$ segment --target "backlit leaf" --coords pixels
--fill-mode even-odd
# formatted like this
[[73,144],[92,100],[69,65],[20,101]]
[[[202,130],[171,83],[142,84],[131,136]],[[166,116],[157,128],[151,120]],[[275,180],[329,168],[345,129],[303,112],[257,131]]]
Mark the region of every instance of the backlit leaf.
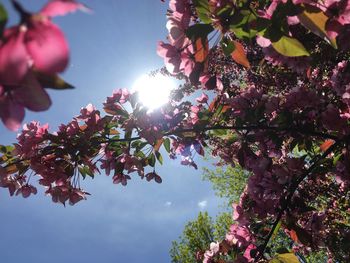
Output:
[[163,143],[163,138],[158,140],[157,140],[153,148],[155,152],[158,152],[160,148]]
[[195,41],[195,62],[199,62],[200,63],[206,61],[209,51],[209,46],[207,38],[203,39],[204,38],[200,38]]
[[170,148],[170,140],[171,139],[167,138],[165,139],[163,144],[167,152],[169,153],[171,149]]
[[335,142],[335,141],[331,139],[328,139],[324,141],[320,147],[321,151],[325,152],[326,150],[327,152],[328,148],[332,146]]
[[154,154],[153,153],[151,154],[150,155],[147,160],[149,165],[152,167],[154,167],[156,162],[156,159]]
[[159,153],[161,152],[156,151],[158,152],[155,152],[156,157],[160,164],[163,164],[163,158],[161,154]]
[[214,29],[211,25],[207,24],[196,24],[191,26],[186,30],[186,34],[189,39],[191,39],[195,40],[199,38],[207,38],[208,34],[212,32]]
[[237,63],[249,69],[250,68],[250,64],[246,56],[246,53],[242,44],[237,41],[233,41],[235,47],[233,52],[231,54],[232,59]]
[[306,28],[326,41],[335,48],[337,48],[336,39],[334,38],[329,37],[326,30],[326,24],[329,19],[324,13],[323,11],[315,7],[306,7],[304,11],[300,14],[298,16],[300,23]]
[[12,174],[17,172],[18,170],[17,166],[15,165],[9,165],[11,166],[7,166],[5,169],[7,174]]
[[211,23],[210,12],[209,8],[209,4],[208,0],[193,0],[193,3],[195,7],[198,17],[200,18],[202,22],[207,24]]
[[275,239],[282,224],[282,221],[280,220],[277,225],[273,232],[272,236],[271,236],[270,240],[274,240]]
[[297,257],[294,253],[285,253],[283,254],[279,254],[274,258],[269,262],[271,263],[300,263],[299,259]]
[[279,53],[287,57],[288,57],[309,56],[310,54],[305,48],[302,43],[297,40],[297,39],[286,36],[282,36],[278,41],[272,43],[273,48]]

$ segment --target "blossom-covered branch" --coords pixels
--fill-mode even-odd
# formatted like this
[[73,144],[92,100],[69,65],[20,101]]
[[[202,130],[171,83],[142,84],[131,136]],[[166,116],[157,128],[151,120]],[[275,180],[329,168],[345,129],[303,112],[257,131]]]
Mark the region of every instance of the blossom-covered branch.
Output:
[[[32,180],[36,177],[54,202],[74,204],[86,198],[87,193],[82,189],[81,182],[86,176],[93,177],[102,170],[108,175],[113,174],[113,183],[125,185],[134,172],[148,181],[163,182],[155,167],[163,162],[161,146],[173,158],[180,155],[182,164],[197,168],[195,155],[204,155],[206,146],[213,157],[219,157],[218,164],[239,165],[250,172],[247,186],[238,203],[233,204],[233,218],[235,222],[228,231],[225,240],[212,243],[207,251],[197,254],[198,260],[205,262],[262,262],[276,256],[276,261],[286,257],[298,260],[293,253],[268,255],[268,242],[280,227],[293,239],[294,251],[306,252],[326,247],[329,258],[346,262],[350,260],[347,252],[350,241],[350,204],[350,150],[349,146],[350,128],[350,47],[347,38],[350,27],[350,0],[313,1],[287,0],[258,1],[202,0],[170,0],[166,26],[169,33],[166,42],[159,41],[157,51],[164,60],[166,68],[161,70],[164,75],[175,77],[183,83],[172,93],[170,102],[158,110],[150,111],[142,105],[136,93],[118,89],[104,104],[105,117],[90,104],[67,124],[62,124],[56,132],[49,132],[48,126],[33,122],[26,125],[13,146],[1,147],[0,186],[9,189],[10,194],[22,194],[25,198],[37,192]],[[21,27],[16,27],[15,34],[0,46],[0,76],[8,77],[6,63],[1,64],[3,54],[15,54],[1,51],[19,43],[24,54],[31,54],[27,46],[23,47],[23,42],[31,28],[21,31]],[[35,67],[45,72],[47,61],[36,61],[36,56],[32,55]],[[7,89],[2,98],[11,103],[14,91]],[[52,30],[51,11],[42,15]],[[54,73],[60,72],[66,63],[51,65]],[[32,69],[24,66],[16,71],[19,76]],[[194,102],[186,101],[186,96],[192,94],[199,96]],[[62,5],[73,1],[53,1]],[[42,27],[42,21],[29,21]]]

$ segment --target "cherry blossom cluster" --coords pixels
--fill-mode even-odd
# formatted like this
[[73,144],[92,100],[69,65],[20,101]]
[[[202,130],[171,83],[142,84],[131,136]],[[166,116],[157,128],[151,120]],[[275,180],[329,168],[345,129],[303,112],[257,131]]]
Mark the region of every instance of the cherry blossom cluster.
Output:
[[[350,90],[349,44],[345,37],[349,31],[349,1],[305,1],[283,0],[264,1],[192,0],[170,0],[167,18],[168,42],[159,42],[157,52],[165,61],[164,73],[184,82],[173,94],[171,101],[156,111],[148,111],[137,98],[137,94],[124,89],[116,90],[103,104],[104,115],[90,104],[70,122],[60,126],[57,132],[49,132],[48,127],[35,122],[25,125],[14,146],[1,147],[0,187],[8,188],[11,195],[16,193],[26,197],[37,192],[31,181],[35,177],[54,202],[74,204],[86,198],[87,193],[81,187],[82,178],[93,177],[101,171],[112,176],[113,183],[126,185],[134,173],[140,178],[161,183],[162,179],[156,171],[156,166],[163,163],[162,150],[166,151],[172,159],[181,156],[181,163],[196,168],[196,156],[205,154],[204,148],[219,160],[218,164],[239,165],[251,173],[239,203],[233,205],[233,218],[235,222],[228,230],[225,240],[208,244],[209,250],[196,256],[204,262],[226,262],[227,258],[234,262],[263,262],[273,257],[266,252],[269,242],[281,227],[294,241],[294,250],[305,252],[326,248],[330,258],[340,261],[349,261],[346,245],[350,239],[348,221],[350,217],[349,197],[350,189],[349,145],[350,137]],[[185,96],[194,93],[197,98],[192,102],[184,100]]]
[[[237,222],[230,229],[225,240],[210,246],[210,250],[201,255],[204,262],[221,262],[228,255],[227,244],[235,251],[240,251],[234,262],[248,262],[261,260],[272,233],[281,221],[283,226],[294,238],[296,244],[305,248],[319,249],[326,246],[331,253],[336,253],[336,244],[324,233],[339,233],[339,227],[346,231],[344,236],[338,239],[349,240],[347,226],[339,224],[335,227],[326,224],[334,215],[317,202],[299,193],[311,179],[318,176],[316,192],[324,196],[327,191],[321,191],[321,185],[330,185],[329,178],[333,178],[340,189],[339,194],[348,196],[349,190],[347,186],[350,179],[348,170],[341,164],[347,161],[346,147],[349,133],[348,116],[349,55],[345,36],[348,32],[348,1],[170,1],[169,10],[170,20],[183,14],[185,9],[177,8],[186,5],[191,17],[190,25],[167,23],[169,44],[160,43],[158,51],[170,73],[187,76],[187,93],[197,89],[208,89],[200,76],[210,77],[214,87],[218,78],[222,84],[216,90],[217,96],[210,105],[202,104],[192,106],[190,116],[193,127],[217,127],[206,137],[202,135],[200,142],[204,144],[203,139],[208,139],[214,156],[219,156],[222,163],[234,165],[239,164],[252,173],[240,204],[234,205],[234,218]],[[195,72],[199,79],[194,78],[185,67],[175,65],[185,65],[184,48],[175,46],[173,32],[180,32],[183,39],[188,38],[192,46],[196,46],[197,41],[219,34],[220,45],[214,45],[205,52],[204,66],[198,70],[193,67],[190,73]],[[261,232],[255,225],[271,225],[270,232]],[[204,53],[196,51],[191,57],[193,62]],[[346,204],[341,208],[349,218],[349,208]],[[322,164],[321,168],[315,169],[322,158],[329,165]],[[312,214],[305,207],[316,210]],[[338,212],[337,217],[345,217]],[[309,236],[308,242],[303,236]]]

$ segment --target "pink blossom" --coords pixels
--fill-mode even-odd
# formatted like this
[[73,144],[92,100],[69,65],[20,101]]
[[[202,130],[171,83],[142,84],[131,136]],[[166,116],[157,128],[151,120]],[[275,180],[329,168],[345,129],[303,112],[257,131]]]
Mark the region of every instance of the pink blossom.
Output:
[[247,247],[249,244],[253,239],[249,230],[246,226],[241,226],[236,224],[232,224],[229,231],[226,235],[226,239],[230,244],[234,244],[238,246],[236,247]]
[[29,66],[29,56],[27,53],[26,46],[24,45],[24,41],[25,35],[27,30],[25,26],[20,26],[22,27],[13,28],[5,30],[4,35],[4,39],[0,45],[0,84],[8,86],[15,86],[19,84],[27,73]]
[[82,200],[86,200],[86,195],[90,195],[89,194],[85,192],[80,189],[74,188],[76,189],[71,190],[69,194],[69,204],[72,205],[73,205]]
[[203,104],[207,103],[208,99],[208,95],[207,95],[204,93],[202,93],[202,95],[200,97],[196,98],[196,101],[199,103]]
[[41,126],[39,122],[38,122],[33,121],[29,123],[24,125],[23,128],[21,132],[17,137],[18,144],[16,146],[16,153],[20,156],[28,158],[29,157],[35,156],[39,147],[40,143],[46,138],[44,138],[48,133],[48,124]]
[[175,15],[178,13],[173,13],[172,15],[168,17],[168,20],[166,26],[168,30],[169,34],[168,39],[170,43],[170,44],[179,49],[184,47],[188,45],[190,42],[185,33],[186,29],[188,28],[189,22],[189,16],[181,16],[180,20],[179,17]]
[[170,0],[169,2],[169,6],[170,10],[171,10],[175,12],[179,12],[178,13],[182,14],[189,11],[190,6],[189,4],[189,0]]
[[41,14],[48,17],[61,16],[65,15],[70,12],[74,12],[79,9],[86,12],[91,10],[84,5],[73,0],[52,0],[49,2],[41,9],[40,14]]
[[244,257],[245,258],[246,258],[248,262],[252,262],[254,260],[254,256],[252,256],[256,253],[256,249],[257,249],[255,245],[254,244],[250,244],[246,249],[243,255]]
[[22,194],[23,197],[26,198],[30,196],[32,194],[37,194],[37,190],[34,186],[26,184],[26,185],[23,186],[16,191],[16,195]]
[[128,185],[127,184],[127,180],[129,180],[132,178],[128,175],[124,175],[126,174],[117,173],[119,174],[115,174],[112,179],[113,179],[113,183],[115,184],[119,184],[120,183],[124,186]]
[[145,175],[147,181],[150,181],[154,179],[156,182],[160,184],[161,182],[162,184],[162,180],[161,177],[157,174],[158,173],[152,172]]
[[175,47],[169,44],[163,43],[165,42],[159,41],[161,42],[158,42],[157,50],[157,54],[162,57],[163,57],[165,65],[167,69],[170,73],[175,74],[179,73],[180,69],[181,59],[181,54],[179,50]]
[[43,111],[48,109],[51,105],[51,101],[48,95],[36,78],[33,73],[33,69],[49,74],[55,74],[61,72],[67,67],[69,55],[68,45],[62,32],[56,25],[51,22],[51,17],[57,15],[63,15],[69,12],[82,8],[82,5],[74,1],[62,0],[50,1],[38,14],[27,14],[23,16],[21,24],[7,29],[4,32],[3,40],[0,43],[0,84],[1,88],[0,97],[0,116],[5,125],[12,130],[17,130],[24,117],[24,108],[35,111]]

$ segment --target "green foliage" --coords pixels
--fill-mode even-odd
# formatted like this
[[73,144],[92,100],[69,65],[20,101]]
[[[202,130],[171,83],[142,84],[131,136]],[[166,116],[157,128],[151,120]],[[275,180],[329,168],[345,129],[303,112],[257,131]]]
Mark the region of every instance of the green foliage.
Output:
[[300,262],[297,257],[296,257],[294,253],[285,253],[281,254],[277,254],[276,257],[271,260],[270,263],[298,263]]
[[207,38],[208,34],[210,34],[214,29],[211,25],[207,24],[196,24],[194,25],[189,27],[186,31],[186,33],[187,37],[193,40],[199,39],[200,38],[204,39]]
[[286,36],[282,36],[278,41],[274,42],[272,42],[272,45],[277,52],[287,57],[310,56],[308,55],[310,55],[301,42],[300,43],[297,39]]
[[185,263],[196,262],[196,251],[205,251],[207,247],[214,239],[213,231],[214,232],[212,219],[207,212],[203,213],[200,212],[196,220],[190,222],[186,224],[182,236],[180,236],[179,241],[173,241],[171,250],[170,251],[170,255],[173,263]]
[[[191,263],[196,262],[196,252],[203,252],[208,249],[208,245],[212,242],[223,240],[229,228],[233,223],[231,211],[219,213],[214,222],[207,212],[200,212],[196,220],[188,222],[185,227],[183,232],[178,241],[173,241],[170,253],[173,263]],[[204,169],[203,179],[211,182],[216,195],[222,198],[226,199],[224,207],[230,210],[230,206],[233,201],[237,202],[241,193],[244,189],[248,177],[248,173],[239,167],[221,167],[213,171],[208,169]]]
[[306,256],[305,255],[306,262],[311,263],[327,263],[328,259],[327,255],[325,251],[326,250],[320,250],[322,251],[313,252]]
[[238,202],[240,196],[244,189],[246,185],[249,174],[249,172],[245,171],[239,166],[234,167],[228,166],[226,167],[218,167],[216,170],[212,171],[206,168],[204,168],[203,180],[206,180],[211,182],[216,195],[226,200],[224,206],[230,209],[232,202]]
[[[223,212],[216,216],[215,222],[206,212],[200,212],[196,219],[187,223],[182,234],[177,241],[173,241],[170,253],[173,263],[189,263],[196,262],[196,253],[207,250],[210,243],[223,240],[231,224],[233,224],[231,205],[234,202],[239,202],[240,196],[244,189],[250,173],[238,166],[234,167],[229,166],[225,167],[219,167],[215,170],[204,169],[203,179],[211,182],[216,195],[224,199],[224,209],[228,212]],[[296,258],[293,253],[288,253],[282,254],[280,253],[291,251],[292,247],[294,243],[284,231],[281,221],[280,227],[276,231],[273,236],[266,251],[273,259],[271,262],[294,262]],[[327,256],[325,251],[314,251],[304,256],[297,254],[304,260],[299,262],[316,263],[327,263]]]
[[201,20],[202,22],[207,24],[211,23],[209,8],[209,5],[208,0],[194,0],[194,5],[196,9],[198,16]]
[[170,255],[173,263],[191,263],[196,262],[196,252],[203,252],[208,249],[208,244],[215,241],[222,240],[225,236],[227,230],[232,223],[231,215],[228,213],[223,213],[219,215],[214,223],[212,218],[205,211],[203,214],[201,211],[196,219],[187,223],[182,234],[179,238],[179,241],[172,241],[172,247],[170,251]]

